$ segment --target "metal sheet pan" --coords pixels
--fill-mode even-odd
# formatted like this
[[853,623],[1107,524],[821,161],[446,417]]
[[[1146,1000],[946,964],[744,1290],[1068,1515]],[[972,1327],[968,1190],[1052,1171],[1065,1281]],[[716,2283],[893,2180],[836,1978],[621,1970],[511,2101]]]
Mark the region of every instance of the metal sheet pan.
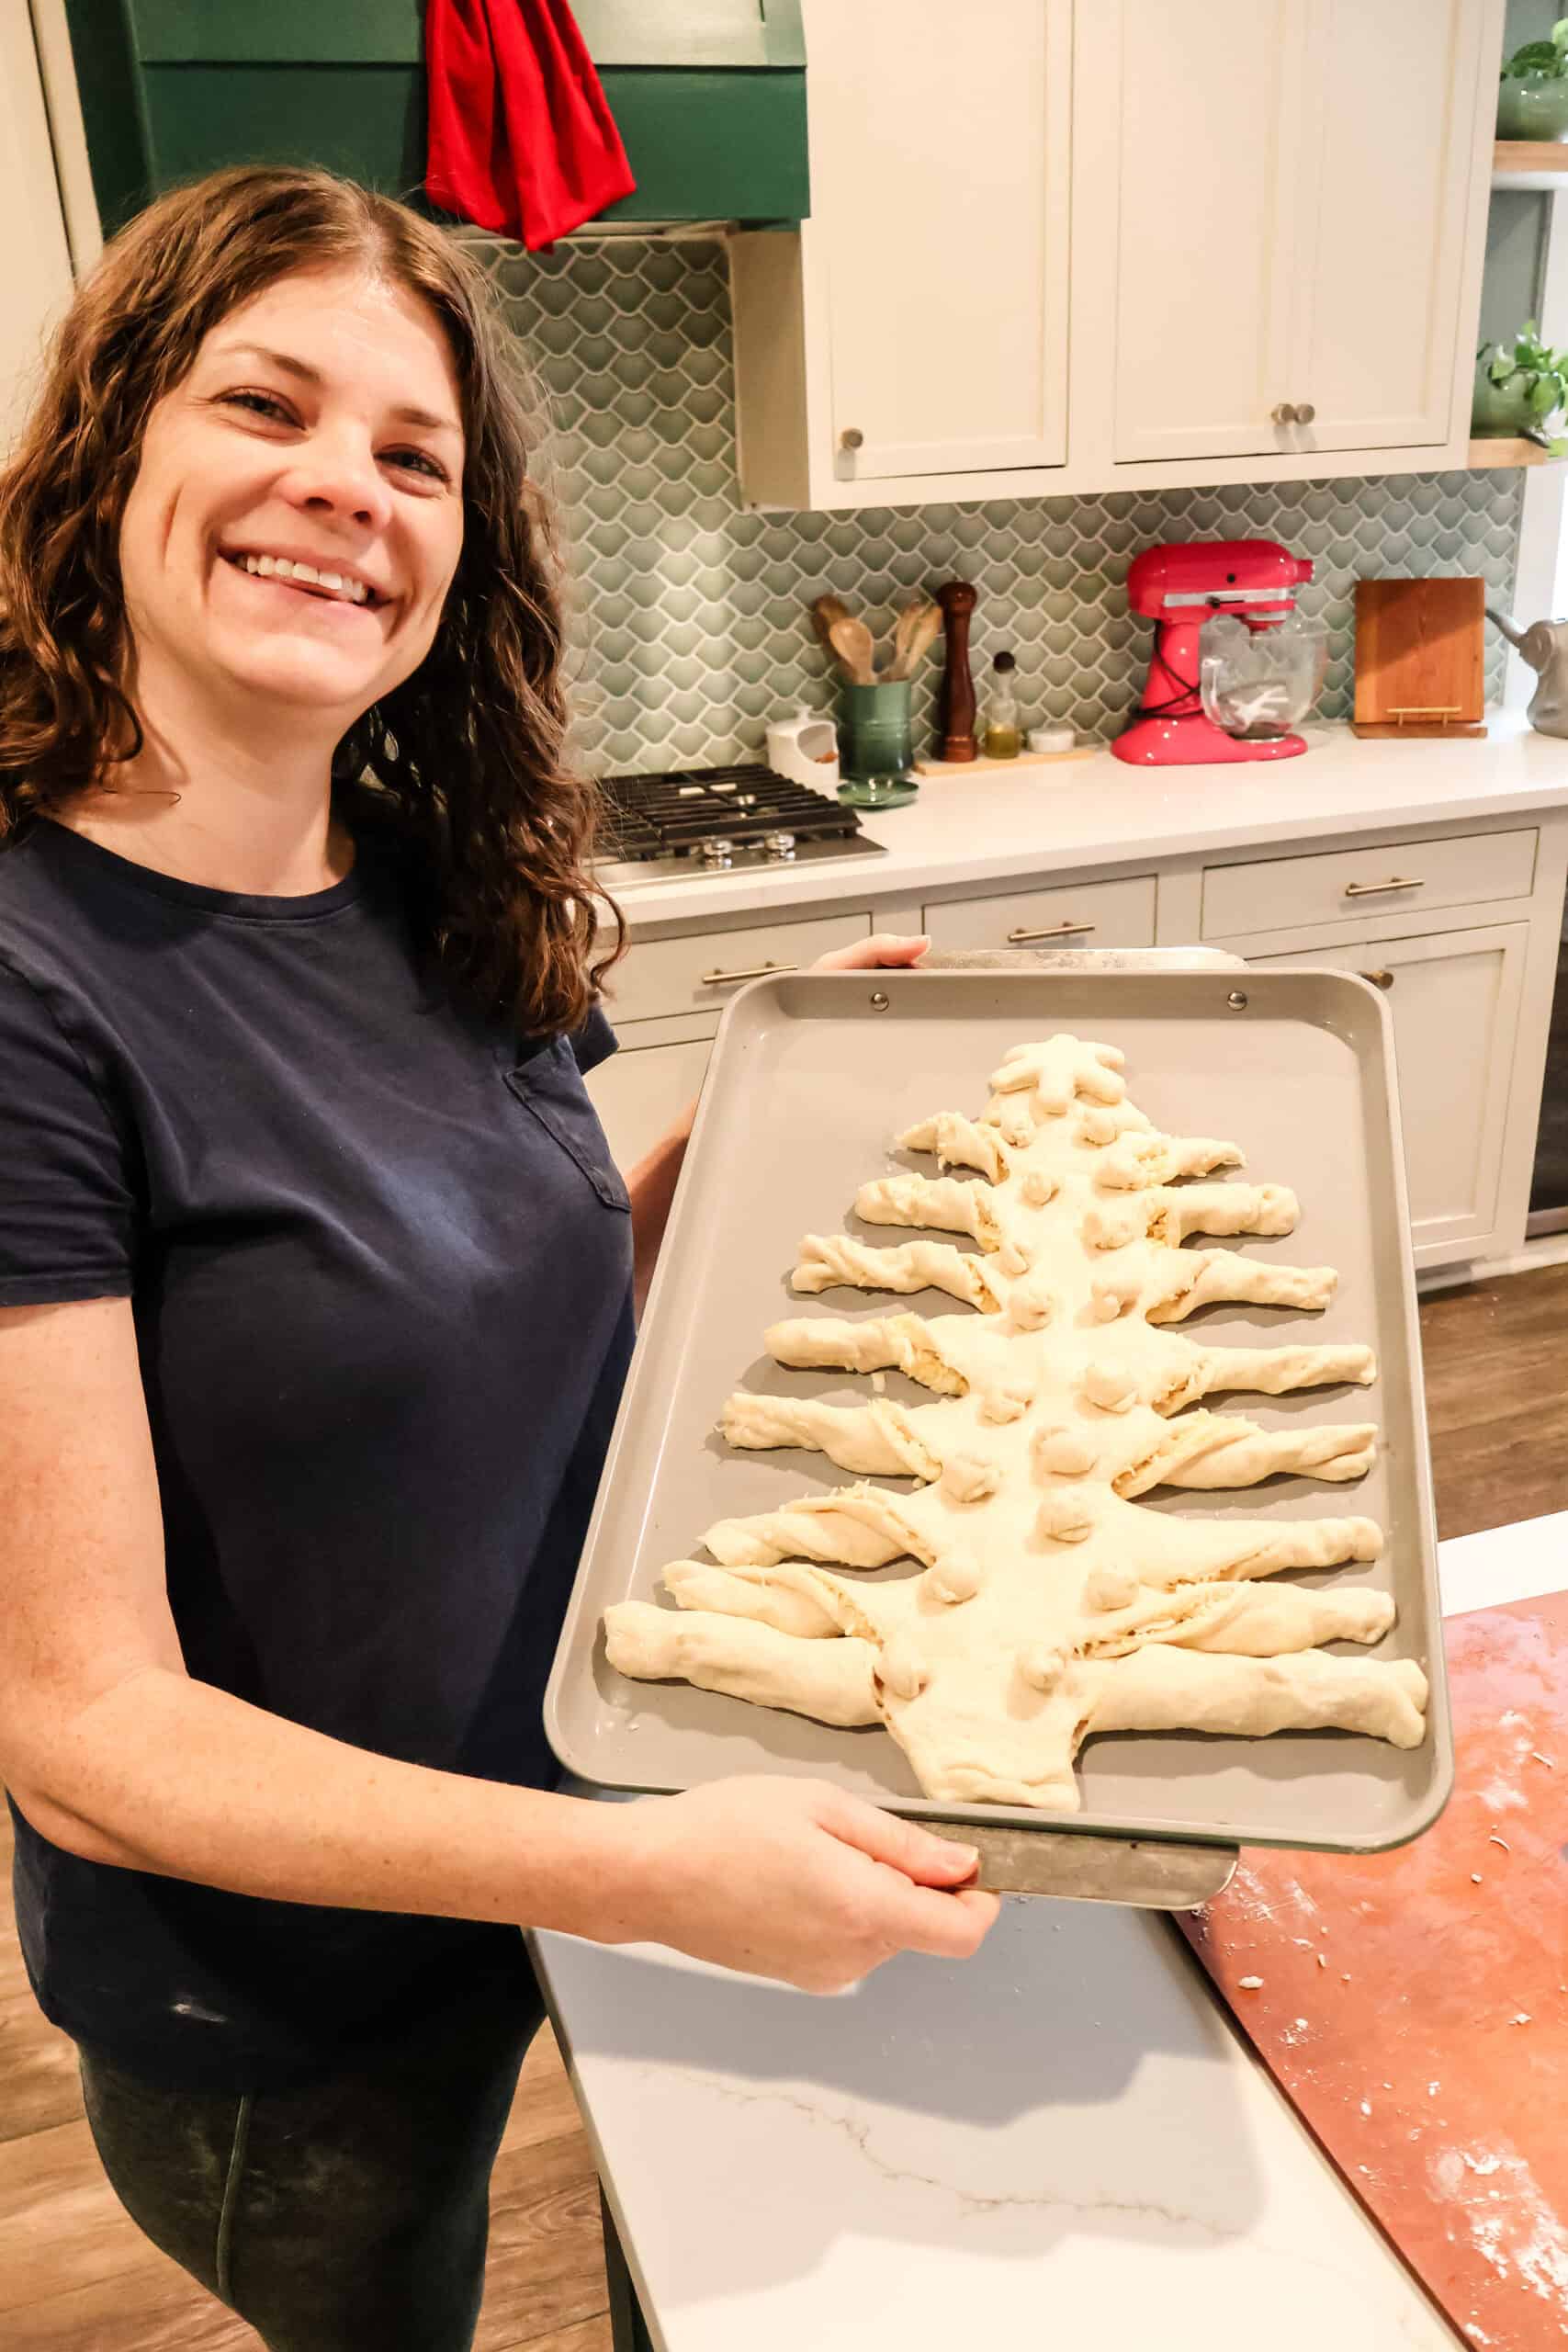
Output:
[[[1442,1809],[1452,1774],[1418,1340],[1390,1019],[1377,990],[1339,971],[1234,970],[884,972],[773,978],[743,989],[724,1017],[547,1692],[546,1726],[558,1756],[578,1778],[607,1788],[666,1792],[756,1770],[828,1777],[889,1808],[917,1816],[1133,1837],[1375,1851],[1416,1837]],[[883,1729],[839,1730],[676,1683],[632,1683],[607,1666],[600,1624],[605,1605],[627,1598],[660,1600],[662,1564],[694,1553],[705,1525],[847,1483],[818,1453],[732,1452],[713,1425],[734,1387],[853,1399],[866,1385],[831,1373],[787,1371],[761,1352],[764,1327],[789,1313],[885,1313],[888,1300],[843,1289],[805,1303],[787,1287],[801,1234],[857,1228],[851,1204],[862,1181],[922,1160],[896,1151],[895,1134],[939,1108],[980,1109],[987,1074],[1011,1046],[1063,1029],[1122,1048],[1132,1098],[1161,1128],[1234,1136],[1247,1156],[1247,1179],[1290,1183],[1303,1205],[1292,1238],[1243,1240],[1247,1253],[1337,1267],[1341,1283],[1326,1314],[1306,1318],[1264,1308],[1220,1307],[1182,1327],[1213,1343],[1268,1344],[1267,1335],[1371,1342],[1381,1363],[1373,1388],[1244,1400],[1262,1425],[1375,1419],[1381,1460],[1355,1488],[1286,1477],[1233,1494],[1156,1492],[1147,1507],[1189,1516],[1305,1517],[1364,1511],[1387,1537],[1378,1563],[1297,1576],[1304,1584],[1348,1577],[1393,1591],[1400,1615],[1375,1655],[1416,1657],[1433,1680],[1429,1738],[1415,1751],[1338,1732],[1241,1739],[1179,1734],[1096,1736],[1079,1758],[1080,1813],[939,1804],[923,1796],[901,1751]],[[919,1313],[953,1312],[948,1298],[928,1292],[896,1303]],[[887,1393],[918,1404],[924,1393],[889,1374]]]

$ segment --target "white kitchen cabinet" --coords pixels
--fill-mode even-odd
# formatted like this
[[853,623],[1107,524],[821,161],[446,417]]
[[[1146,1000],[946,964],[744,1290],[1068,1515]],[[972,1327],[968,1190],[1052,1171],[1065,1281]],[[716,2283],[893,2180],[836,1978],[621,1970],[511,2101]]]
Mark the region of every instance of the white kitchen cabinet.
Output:
[[960,40],[951,0],[805,0],[812,208],[797,236],[759,232],[732,242],[740,460],[747,494],[757,503],[820,503],[834,483],[874,487],[877,497],[932,495],[928,478],[1059,467],[1066,456],[1072,0],[986,0],[983,39]]
[[1477,1257],[1497,1241],[1510,1080],[1514,1069],[1529,925],[1522,922],[1258,958],[1279,967],[1323,967],[1359,971],[1385,988],[1393,1025],[1415,1258],[1419,1267]]
[[821,956],[866,938],[873,928],[870,911],[862,909],[748,926],[728,925],[710,931],[637,943],[605,978],[605,1005],[611,1021],[625,1039],[626,1028],[647,1021],[705,1013],[716,1018],[739,986],[769,973],[804,969]]
[[711,1034],[682,1041],[645,1046],[623,1043],[619,1051],[589,1073],[584,1084],[608,1139],[614,1161],[626,1173],[632,1169],[699,1092],[711,1050]]
[[1115,288],[1114,447],[1119,461],[1428,447],[1450,439],[1461,359],[1466,397],[1474,322],[1461,309],[1478,75],[1488,0],[1213,0],[1174,10],[1166,0],[1106,0],[1084,32],[1092,62],[1079,75],[1078,135],[1091,153],[1116,152],[1115,187],[1100,191]]
[[1113,357],[1114,453],[1119,460],[1249,455],[1288,447],[1269,413],[1292,389],[1292,313],[1300,300],[1301,153],[1311,10],[1299,0],[1211,0],[1174,10],[1163,0],[1110,0],[1097,35],[1104,52],[1094,59],[1082,105],[1096,112],[1104,155],[1115,154],[1113,210],[1114,322]]
[[728,924],[663,938],[639,939],[607,977],[604,1004],[618,1036],[619,1050],[588,1075],[585,1083],[619,1168],[627,1171],[670,1126],[700,1090],[720,1016],[737,991],[756,977],[806,969],[822,955],[867,938],[874,925],[868,909],[846,908],[814,916],[792,916],[762,924]]
[[1153,874],[928,903],[922,910],[922,926],[936,951],[958,949],[1089,949],[1150,946],[1155,939],[1156,887]]
[[1325,926],[1325,937],[1343,936],[1350,924],[1386,923],[1389,912],[1420,919],[1440,910],[1529,898],[1533,886],[1540,834],[1535,826],[1362,846],[1352,842],[1325,854],[1211,865],[1203,871],[1200,935],[1207,943],[1223,943],[1262,933]]
[[732,240],[739,462],[743,496],[755,506],[832,508],[1349,474],[1465,464],[1505,0],[985,0],[958,51],[951,0],[805,0],[813,213],[796,231],[751,232]]

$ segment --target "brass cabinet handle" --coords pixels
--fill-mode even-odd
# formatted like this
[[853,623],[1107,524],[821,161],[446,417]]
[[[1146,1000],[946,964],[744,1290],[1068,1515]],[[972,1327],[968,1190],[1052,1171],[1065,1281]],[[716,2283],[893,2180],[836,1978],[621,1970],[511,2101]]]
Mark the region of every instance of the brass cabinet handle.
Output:
[[1292,425],[1300,421],[1297,408],[1291,402],[1281,402],[1276,406],[1272,412],[1272,421],[1279,426],[1284,427]]
[[860,428],[847,427],[840,434],[840,446],[847,451],[855,451],[863,446],[864,434]]
[[1351,882],[1345,886],[1344,895],[1352,898],[1399,892],[1424,887],[1424,877],[1394,877],[1383,882],[1372,884]]
[[756,967],[733,970],[713,969],[701,974],[701,984],[707,987],[739,984],[756,978],[797,971],[799,967],[794,964],[767,961]]
[[1078,922],[1066,922],[1055,926],[1040,929],[1019,928],[1010,931],[1007,935],[1007,944],[1018,945],[1065,936],[1091,933],[1097,927],[1094,923]]
[[1315,405],[1310,402],[1297,403],[1295,420],[1300,425],[1310,425],[1315,418]]
[[1392,989],[1394,984],[1394,973],[1385,967],[1360,971],[1359,977],[1384,991]]

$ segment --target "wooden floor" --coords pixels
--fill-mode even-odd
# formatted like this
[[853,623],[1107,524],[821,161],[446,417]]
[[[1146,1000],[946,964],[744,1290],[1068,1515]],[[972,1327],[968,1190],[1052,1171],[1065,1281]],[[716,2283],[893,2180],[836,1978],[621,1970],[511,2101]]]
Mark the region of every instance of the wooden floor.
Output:
[[[9,2352],[238,2352],[257,2339],[141,2238],[103,2182],[84,2120],[72,2047],[39,2018],[26,1984],[9,1909],[9,1832],[5,1830],[0,1929],[0,2341]],[[1568,1508],[1568,1266],[1435,1295],[1421,1310],[1439,1532],[1445,1538]],[[494,2177],[489,2290],[475,2352],[608,2352],[609,2335],[594,2170],[556,2046],[547,2032],[529,2057]]]

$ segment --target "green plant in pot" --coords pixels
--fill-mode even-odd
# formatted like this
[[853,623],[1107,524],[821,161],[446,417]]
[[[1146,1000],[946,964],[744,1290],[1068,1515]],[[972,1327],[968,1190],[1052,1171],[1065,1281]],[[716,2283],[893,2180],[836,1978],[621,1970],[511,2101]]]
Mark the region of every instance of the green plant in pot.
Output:
[[1500,138],[1523,141],[1559,141],[1568,138],[1568,17],[1555,22],[1548,38],[1525,43],[1504,64],[1500,79],[1496,129]]
[[1568,350],[1554,350],[1540,340],[1536,322],[1528,322],[1512,343],[1481,346],[1472,405],[1472,432],[1479,437],[1527,437],[1539,443],[1553,457],[1568,456],[1568,438],[1555,437],[1549,428],[1553,421],[1561,422],[1568,403]]

